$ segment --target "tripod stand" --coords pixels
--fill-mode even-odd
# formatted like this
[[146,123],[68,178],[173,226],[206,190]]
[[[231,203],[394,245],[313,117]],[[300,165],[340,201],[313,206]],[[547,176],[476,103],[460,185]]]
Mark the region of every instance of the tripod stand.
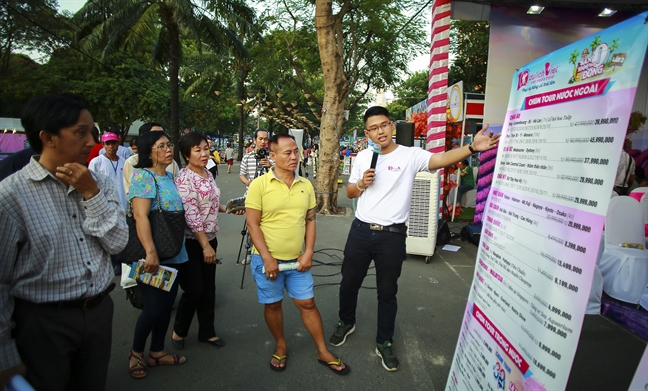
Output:
[[[240,289],[243,289],[245,275],[247,267],[246,265],[250,264],[251,260],[251,252],[252,242],[247,229],[247,225],[244,220],[244,225],[241,233],[242,237],[237,258],[237,264],[239,264],[242,250],[245,246],[245,257],[242,263],[244,267],[243,270]],[[252,181],[261,175],[262,175],[268,171],[268,168],[260,164],[260,159],[256,156],[256,164],[255,173]]]

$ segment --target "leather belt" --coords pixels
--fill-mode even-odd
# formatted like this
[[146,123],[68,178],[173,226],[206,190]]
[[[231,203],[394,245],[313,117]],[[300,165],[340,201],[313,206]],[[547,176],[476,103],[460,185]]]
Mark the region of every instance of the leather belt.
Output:
[[30,303],[39,306],[43,306],[61,308],[65,308],[80,309],[83,311],[94,308],[99,305],[103,298],[109,294],[113,291],[115,287],[115,283],[111,283],[104,291],[97,295],[92,297],[79,299],[75,300],[55,302],[37,303]]
[[394,224],[386,226],[372,223],[368,223],[358,220],[361,226],[365,226],[374,231],[382,231],[393,232],[402,234],[406,235],[407,231],[407,228],[405,223]]

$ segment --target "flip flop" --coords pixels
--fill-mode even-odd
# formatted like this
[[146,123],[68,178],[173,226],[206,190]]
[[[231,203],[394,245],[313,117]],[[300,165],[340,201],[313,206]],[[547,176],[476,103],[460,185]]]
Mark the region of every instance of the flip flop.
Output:
[[[154,366],[169,365],[180,365],[186,362],[186,358],[182,356],[176,354],[170,355],[168,353],[158,357],[154,357],[149,354],[149,359],[151,359],[155,362],[152,365],[150,361],[149,361],[148,365],[152,367]],[[169,356],[173,357],[173,363],[170,363],[160,362],[160,359],[166,357]]]
[[[285,370],[287,365],[287,360],[282,367],[272,365],[272,362],[270,362],[270,366],[272,370],[279,372],[281,372]],[[287,356],[285,355],[281,356],[274,354],[271,357],[279,361],[279,364],[281,364],[281,362],[286,360]]]
[[328,366],[330,370],[339,375],[345,375],[349,373],[350,372],[350,368],[348,364],[345,364],[344,369],[340,370],[338,370],[332,367],[333,365],[337,366],[341,366],[342,364],[341,360],[338,356],[337,361],[335,361],[327,362],[323,360],[321,360],[317,359],[320,364]]

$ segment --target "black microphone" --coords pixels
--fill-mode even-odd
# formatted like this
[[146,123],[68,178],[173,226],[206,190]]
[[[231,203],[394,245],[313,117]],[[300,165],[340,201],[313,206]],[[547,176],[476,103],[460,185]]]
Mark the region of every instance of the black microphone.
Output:
[[381,145],[379,144],[375,144],[373,148],[373,153],[372,160],[370,168],[373,169],[375,169],[377,162],[377,160],[381,150]]

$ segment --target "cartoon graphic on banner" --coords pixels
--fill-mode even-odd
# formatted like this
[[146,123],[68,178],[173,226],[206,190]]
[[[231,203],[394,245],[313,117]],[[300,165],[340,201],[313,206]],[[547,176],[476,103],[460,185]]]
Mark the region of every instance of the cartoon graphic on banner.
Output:
[[507,115],[504,120],[493,180],[483,217],[483,227],[474,277],[446,389],[451,390],[552,390],[565,388],[578,343],[590,290],[606,213],[634,97],[648,42],[647,12],[547,55],[521,68],[513,77]]

